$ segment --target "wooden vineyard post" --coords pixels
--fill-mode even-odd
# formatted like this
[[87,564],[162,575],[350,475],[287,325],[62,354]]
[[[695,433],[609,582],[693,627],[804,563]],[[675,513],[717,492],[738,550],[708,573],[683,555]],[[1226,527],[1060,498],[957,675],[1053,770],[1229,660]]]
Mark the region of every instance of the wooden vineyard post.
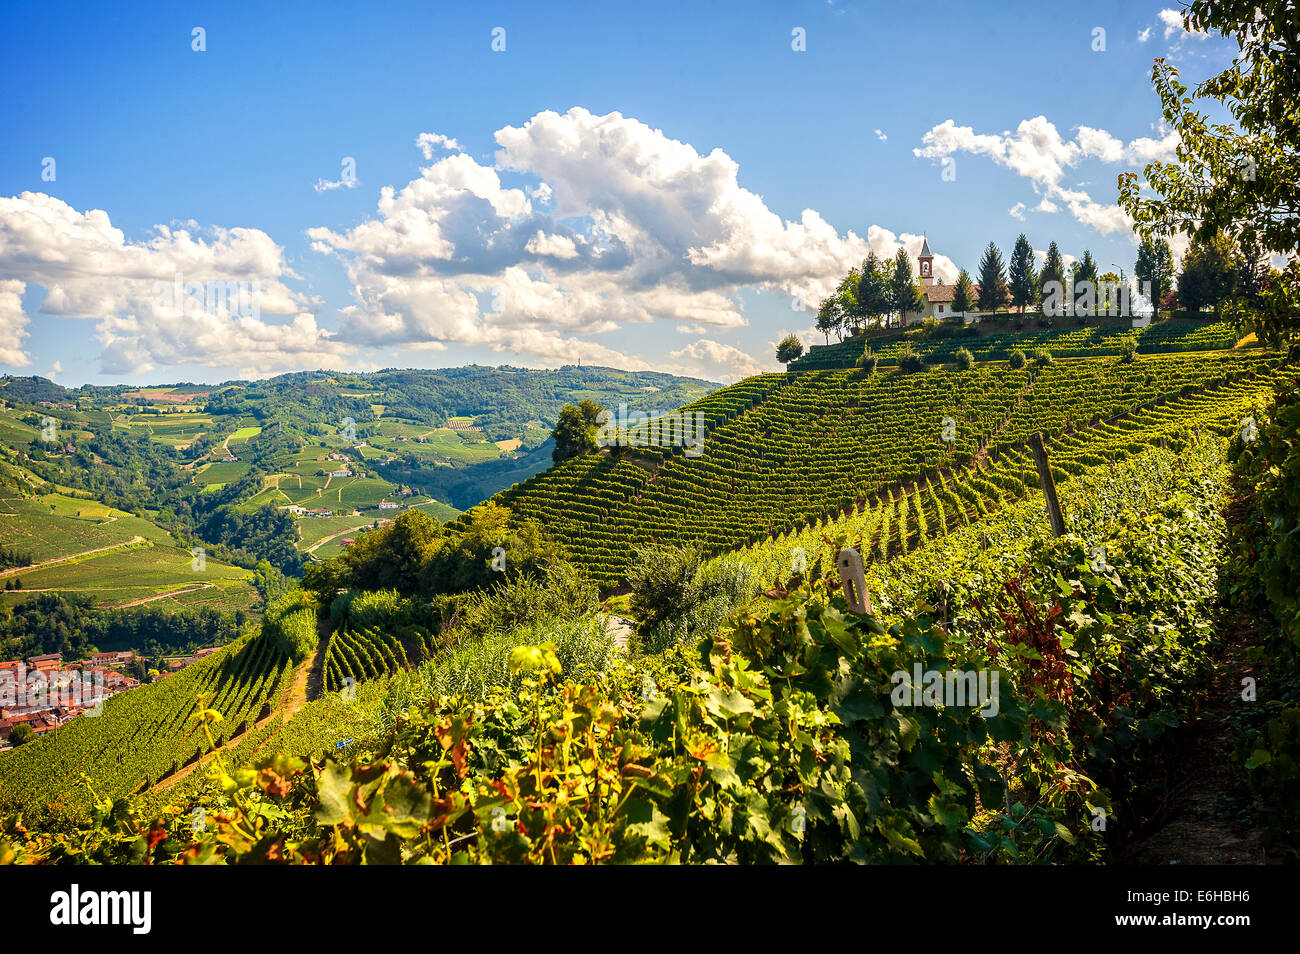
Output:
[[874,613],[866,587],[861,557],[855,549],[847,547],[839,551],[836,560],[843,592],[854,611],[861,613]]
[[1065,519],[1057,496],[1055,484],[1041,432],[1035,432],[1030,438],[1030,447],[1034,457],[1054,534],[1059,537],[1066,533]]

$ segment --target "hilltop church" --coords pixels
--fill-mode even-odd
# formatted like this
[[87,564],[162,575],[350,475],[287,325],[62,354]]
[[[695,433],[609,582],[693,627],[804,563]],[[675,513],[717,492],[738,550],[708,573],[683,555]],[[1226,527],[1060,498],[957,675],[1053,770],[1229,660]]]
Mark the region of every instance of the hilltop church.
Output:
[[918,257],[919,273],[922,286],[922,294],[926,303],[925,308],[918,312],[909,312],[904,317],[904,325],[918,324],[930,316],[940,320],[959,317],[952,307],[955,295],[955,286],[936,282],[933,272],[933,257],[928,244],[928,239],[923,239],[923,246]]

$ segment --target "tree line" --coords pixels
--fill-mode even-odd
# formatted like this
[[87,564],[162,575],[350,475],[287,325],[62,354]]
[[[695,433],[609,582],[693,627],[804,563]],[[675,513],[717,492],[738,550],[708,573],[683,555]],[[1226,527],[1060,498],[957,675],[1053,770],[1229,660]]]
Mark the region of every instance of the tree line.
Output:
[[[1007,260],[993,241],[985,248],[974,278],[963,268],[957,277],[952,304],[954,316],[974,310],[990,314],[1011,307],[1023,315],[1030,308],[1043,307],[1045,318],[1053,317],[1048,302],[1063,302],[1056,315],[1115,314],[1120,304],[1122,277],[1112,272],[1101,273],[1090,249],[1068,265],[1056,241],[1050,242],[1040,267],[1026,234],[1020,233]],[[1222,231],[1193,237],[1178,271],[1168,239],[1156,234],[1140,239],[1134,271],[1140,289],[1156,308],[1199,311],[1233,298],[1258,300],[1274,275],[1262,246],[1248,237],[1235,240]],[[870,328],[886,328],[901,325],[906,315],[925,309],[924,287],[913,276],[910,255],[901,247],[892,260],[883,261],[872,251],[859,267],[852,267],[818,309],[815,327],[829,339],[833,333],[841,340]],[[787,336],[778,344],[777,359],[786,364],[801,355],[804,347],[794,336]]]

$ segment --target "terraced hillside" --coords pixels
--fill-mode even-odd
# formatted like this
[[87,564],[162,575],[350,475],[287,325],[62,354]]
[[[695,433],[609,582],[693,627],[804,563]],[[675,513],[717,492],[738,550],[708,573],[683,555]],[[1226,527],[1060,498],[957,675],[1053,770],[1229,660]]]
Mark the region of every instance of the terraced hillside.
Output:
[[1028,352],[1043,347],[1057,357],[1098,357],[1119,355],[1127,342],[1131,342],[1144,354],[1223,350],[1234,347],[1238,335],[1229,323],[1171,320],[1141,328],[1126,326],[1104,326],[997,333],[981,336],[927,339],[918,332],[867,342],[860,337],[828,345],[813,344],[806,354],[789,365],[791,371],[803,371],[852,368],[868,342],[882,365],[896,365],[906,342],[928,363],[937,364],[951,361],[959,348],[966,348],[979,360],[1004,360],[1012,350],[1019,349]]
[[0,575],[10,586],[0,596],[0,603],[19,603],[34,593],[50,591],[88,596],[101,606],[209,607],[217,610],[248,608],[259,600],[244,570],[207,555],[197,564],[191,550],[154,522],[91,500],[55,494],[25,497],[0,494],[0,546],[22,553],[31,564],[0,569]]
[[[817,566],[828,571],[839,545],[854,546],[865,560],[882,568],[874,581],[883,587],[887,578],[897,575],[893,559],[968,529],[994,526],[993,516],[1024,505],[1024,520],[1008,522],[1020,532],[1036,525],[1045,526],[1044,505],[1033,457],[1022,442],[994,451],[978,464],[930,475],[911,483],[896,485],[845,514],[825,518],[746,548],[740,556],[774,584],[784,583],[800,565],[815,574]],[[1189,393],[1057,436],[1049,442],[1049,456],[1057,486],[1064,495],[1077,483],[1092,485],[1091,496],[1101,494],[1118,464],[1160,445],[1176,452],[1214,436],[1231,437],[1271,394],[1275,382],[1294,375],[1294,370],[1270,369],[1255,376]],[[1013,553],[1013,540],[1001,539],[994,549]],[[1082,502],[1076,493],[1072,502]]]
[[[270,639],[259,635],[236,643],[162,680],[107,699],[99,716],[81,716],[0,756],[0,810],[20,808],[30,817],[47,812],[83,818],[89,816],[96,796],[116,798],[174,775],[199,758],[207,748],[191,717],[198,709],[200,697],[224,717],[214,732],[226,742],[244,734],[270,715],[291,684],[295,668],[287,655]],[[81,781],[83,773],[93,778],[94,792]]]
[[1015,447],[1037,430],[1053,436],[1154,402],[1267,371],[1276,364],[1276,357],[1254,352],[1143,356],[1130,363],[1093,357],[1019,372],[1003,366],[980,366],[966,372],[935,370],[921,373],[834,371],[762,376],[725,389],[701,403],[719,411],[707,433],[702,457],[689,458],[678,448],[619,449],[572,459],[499,495],[499,501],[542,523],[567,556],[603,587],[622,583],[636,547],[645,544],[695,544],[717,553],[808,523],[827,513],[861,507],[892,484],[937,476],[981,455]]

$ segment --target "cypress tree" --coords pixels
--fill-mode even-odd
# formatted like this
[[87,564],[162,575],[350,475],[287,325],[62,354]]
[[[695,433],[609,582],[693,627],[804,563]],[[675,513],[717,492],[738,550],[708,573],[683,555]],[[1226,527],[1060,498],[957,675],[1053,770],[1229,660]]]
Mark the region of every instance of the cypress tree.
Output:
[[1023,316],[1026,306],[1034,300],[1036,278],[1033,263],[1033,250],[1027,238],[1022,232],[1015,243],[1009,265],[1009,276],[1008,280],[1012,302]]
[[979,269],[978,305],[981,312],[994,312],[1002,302],[1002,287],[1005,282],[1005,274],[1002,256],[994,243],[990,242],[981,260]]

